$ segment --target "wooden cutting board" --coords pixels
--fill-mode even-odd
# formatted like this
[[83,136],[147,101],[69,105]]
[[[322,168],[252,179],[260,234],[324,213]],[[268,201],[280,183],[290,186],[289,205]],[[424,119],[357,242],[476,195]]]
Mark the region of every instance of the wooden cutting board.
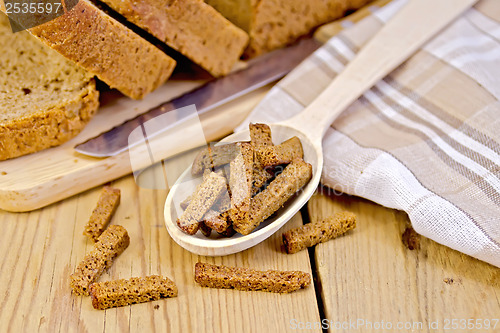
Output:
[[[140,101],[131,100],[113,91],[105,92],[101,97],[101,106],[98,113],[77,137],[60,146],[22,157],[0,162],[0,209],[15,212],[24,212],[40,208],[131,173],[132,171],[128,151],[109,158],[93,158],[79,154],[74,150],[74,146],[110,129],[164,102],[181,95],[203,84],[203,80],[169,80],[161,87]],[[227,104],[217,108],[200,117],[206,140],[211,141],[227,136],[240,123],[265,95],[272,86],[268,85]],[[391,0],[379,0],[343,19],[323,26],[315,32],[316,39],[324,42],[347,26],[346,21],[353,23],[370,14],[373,9],[384,5]],[[172,151],[165,151],[163,158],[171,157]],[[147,151],[138,152],[143,155],[147,161]]]
[[[100,185],[128,174],[132,172],[128,152],[107,158],[93,158],[77,153],[72,147],[116,126],[140,113],[158,105],[165,101],[180,95],[201,85],[203,81],[170,81],[141,101],[135,101],[113,92],[107,92],[102,97],[102,105],[98,113],[77,137],[60,146],[33,154],[10,160],[0,162],[0,209],[16,212],[28,211],[43,207],[91,188]],[[244,118],[268,91],[271,86],[266,86],[235,101],[220,107],[200,117],[206,139],[212,141],[229,134]],[[170,157],[168,150],[162,158]]]

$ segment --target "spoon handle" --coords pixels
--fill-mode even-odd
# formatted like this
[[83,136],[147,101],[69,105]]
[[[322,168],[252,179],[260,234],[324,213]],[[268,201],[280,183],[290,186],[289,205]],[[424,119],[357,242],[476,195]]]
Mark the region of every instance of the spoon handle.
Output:
[[363,47],[357,55],[346,67],[310,105],[299,114],[283,123],[286,125],[300,130],[312,140],[321,140],[326,130],[343,110],[351,104],[367,90],[411,56],[418,48],[465,10],[474,4],[478,0],[409,0],[407,4]]

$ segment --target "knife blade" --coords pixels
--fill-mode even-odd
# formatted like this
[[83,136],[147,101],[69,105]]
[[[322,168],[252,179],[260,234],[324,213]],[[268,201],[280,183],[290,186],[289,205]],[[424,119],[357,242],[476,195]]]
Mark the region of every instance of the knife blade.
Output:
[[[78,152],[85,155],[104,158],[117,155],[140,143],[129,142],[129,136],[132,131],[146,122],[161,115],[189,105],[195,105],[199,116],[217,107],[260,88],[283,77],[307,57],[320,47],[321,43],[312,37],[308,37],[291,46],[271,52],[249,61],[247,67],[221,78],[215,79],[192,91],[170,101],[164,103],[132,119],[78,145],[74,149]],[[184,120],[181,112],[172,113],[172,120],[156,132],[148,133],[148,139],[174,128],[178,122]]]

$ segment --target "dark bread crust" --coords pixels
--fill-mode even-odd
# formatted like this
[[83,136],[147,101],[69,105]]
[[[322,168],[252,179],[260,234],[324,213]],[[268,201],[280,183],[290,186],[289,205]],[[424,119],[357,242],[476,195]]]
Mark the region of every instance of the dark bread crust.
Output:
[[85,126],[97,111],[99,104],[99,93],[96,89],[94,80],[92,79],[83,93],[74,100],[50,110],[41,111],[22,118],[0,124],[0,161],[40,151],[51,147],[58,146],[76,136]]
[[249,32],[250,38],[250,42],[248,47],[244,53],[249,57],[253,57],[268,51],[284,46],[293,42],[299,37],[308,33],[313,29],[318,26],[342,17],[347,10],[356,10],[371,0],[310,0],[306,1],[300,0],[261,0],[254,3],[252,11],[252,21],[251,28]]
[[230,220],[228,211],[220,213],[216,211],[211,210],[205,214],[204,219],[204,224],[211,229],[214,230],[219,233],[222,234],[231,226],[231,222]]
[[225,231],[220,233],[219,234],[225,237],[230,237],[237,233],[236,232],[234,229],[232,224],[230,220],[229,223],[230,223]]
[[311,278],[310,274],[299,271],[278,271],[274,270],[260,271],[248,268],[241,268],[221,266],[198,262],[195,266],[195,281],[204,287],[224,289],[235,289],[245,291],[263,291],[279,293],[288,293],[308,287],[311,283]]
[[205,237],[210,237],[212,230],[212,228],[208,226],[205,222],[206,221],[201,221],[199,225],[199,229]]

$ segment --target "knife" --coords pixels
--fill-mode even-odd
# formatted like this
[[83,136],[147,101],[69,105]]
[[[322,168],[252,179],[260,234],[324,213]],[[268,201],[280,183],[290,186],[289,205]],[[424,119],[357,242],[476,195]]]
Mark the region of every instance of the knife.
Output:
[[149,131],[146,138],[150,139],[173,128],[186,117],[192,116],[192,114],[180,112],[172,112],[182,108],[194,104],[197,110],[198,116],[226,103],[260,88],[283,77],[317,49],[323,45],[312,36],[301,40],[294,45],[265,54],[249,61],[247,67],[221,78],[215,79],[192,91],[170,101],[164,103],[95,137],[75,146],[75,150],[82,154],[94,157],[107,157],[114,156],[142,143],[142,140],[130,141],[129,137],[132,132],[150,120],[169,113],[169,122],[154,131]]
[[282,78],[324,43],[343,29],[344,25],[348,26],[361,20],[365,17],[371,15],[373,10],[384,6],[392,0],[377,0],[339,20],[324,25],[317,29],[313,36],[307,37],[302,39],[294,45],[265,54],[249,61],[247,67],[224,77],[212,80],[199,88],[172,100],[164,103],[95,137],[75,146],[75,150],[84,155],[101,158],[115,156],[144,142],[143,138],[136,141],[129,142],[129,135],[137,128],[144,128],[144,124],[149,120],[168,113],[168,117],[162,117],[169,123],[162,123],[162,127],[154,132],[148,130],[146,140],[171,130],[188,117],[193,116],[192,112],[184,114],[178,109],[194,104],[197,110],[198,116],[206,113],[215,108]]

